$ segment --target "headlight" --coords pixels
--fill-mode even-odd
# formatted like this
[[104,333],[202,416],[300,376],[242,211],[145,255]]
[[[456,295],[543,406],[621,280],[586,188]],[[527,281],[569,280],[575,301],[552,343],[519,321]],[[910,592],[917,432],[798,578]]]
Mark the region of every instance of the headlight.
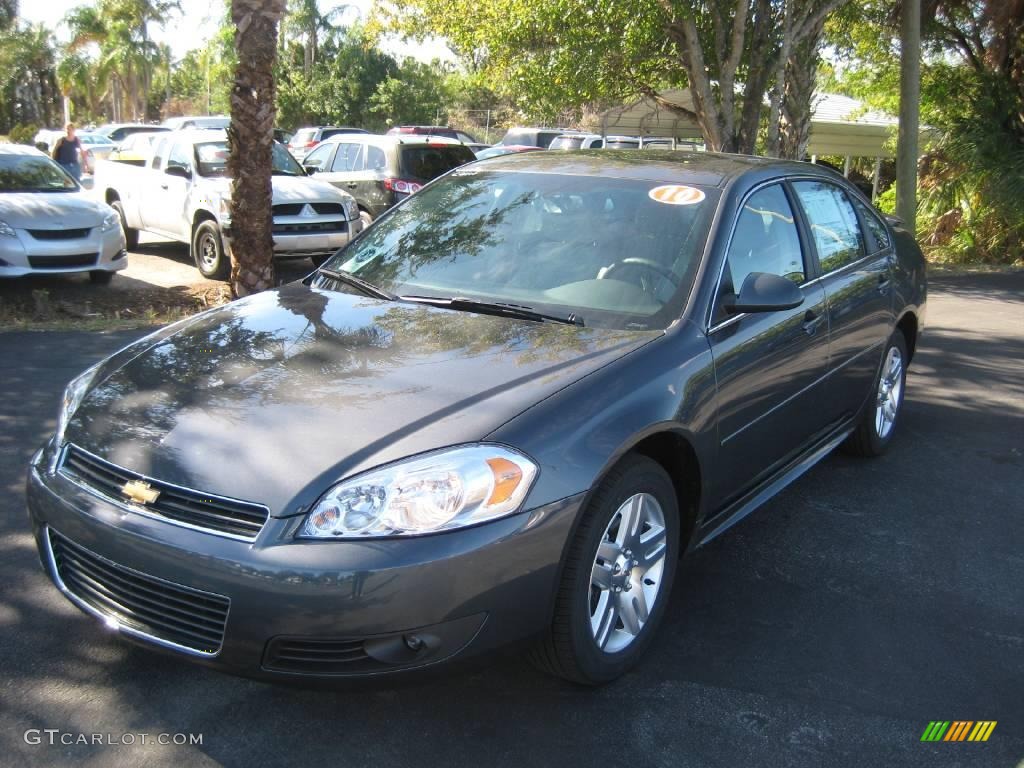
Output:
[[54,451],[50,466],[51,475],[56,471],[56,467],[64,437],[64,433],[70,420],[74,415],[82,401],[99,368],[99,364],[96,364],[71,381],[65,389],[59,410],[56,431],[54,437]]
[[102,223],[102,232],[108,232],[113,231],[120,227],[120,217],[116,212],[110,211],[105,216]]
[[359,219],[359,211],[358,206],[355,200],[351,198],[348,198],[343,201],[343,205],[346,217],[349,220],[354,220]]
[[0,236],[16,237],[16,233],[14,229],[4,221],[0,220]]
[[218,205],[218,211],[221,219],[230,219],[231,215],[231,199],[228,197],[220,197]]
[[505,516],[518,510],[538,473],[536,465],[520,453],[499,445],[479,444],[450,449],[399,462],[344,481],[333,487],[308,514],[297,535],[301,538],[332,539],[414,535],[456,529]]

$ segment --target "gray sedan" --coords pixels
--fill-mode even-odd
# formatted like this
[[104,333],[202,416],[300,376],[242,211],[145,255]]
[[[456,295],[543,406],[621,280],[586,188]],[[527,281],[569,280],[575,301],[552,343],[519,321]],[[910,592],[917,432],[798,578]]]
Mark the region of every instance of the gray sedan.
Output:
[[63,273],[88,272],[93,283],[108,284],[115,272],[127,266],[126,244],[117,214],[108,206],[87,197],[78,183],[54,162],[36,149],[17,145],[2,145],[0,149],[0,277],[14,277],[37,273]]

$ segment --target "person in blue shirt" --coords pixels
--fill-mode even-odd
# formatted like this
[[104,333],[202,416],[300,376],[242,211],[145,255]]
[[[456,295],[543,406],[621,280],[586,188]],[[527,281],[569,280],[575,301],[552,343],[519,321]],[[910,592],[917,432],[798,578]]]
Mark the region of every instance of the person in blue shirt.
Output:
[[77,180],[81,180],[81,164],[80,160],[81,150],[81,141],[75,134],[75,125],[70,122],[65,125],[65,134],[55,144],[52,155],[53,159]]

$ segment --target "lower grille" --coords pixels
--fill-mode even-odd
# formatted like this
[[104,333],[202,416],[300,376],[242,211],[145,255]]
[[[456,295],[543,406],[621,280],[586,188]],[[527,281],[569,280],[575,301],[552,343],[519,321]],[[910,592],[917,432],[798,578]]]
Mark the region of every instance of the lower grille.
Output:
[[312,675],[350,674],[388,666],[374,660],[366,653],[363,640],[296,638],[281,637],[272,639],[267,646],[263,665],[267,670]]
[[122,490],[126,483],[135,480],[144,482],[160,494],[153,503],[138,507],[139,511],[193,527],[250,540],[256,537],[269,516],[268,508],[255,503],[216,496],[162,482],[112,464],[73,445],[69,444],[61,468],[63,473],[98,493],[121,503],[129,503]]
[[99,253],[88,253],[84,254],[61,255],[47,256],[28,256],[29,265],[35,269],[60,269],[65,268],[94,266],[97,262],[99,257]]
[[228,598],[159,579],[120,565],[100,556],[77,544],[50,528],[47,532],[52,562],[61,587],[88,611],[104,619],[115,619],[120,629],[128,633],[204,655],[215,655],[221,649],[230,602]]
[[91,230],[90,228],[78,228],[74,229],[45,230],[35,229],[31,229],[27,230],[34,239],[41,240],[58,240],[81,239],[88,237]]

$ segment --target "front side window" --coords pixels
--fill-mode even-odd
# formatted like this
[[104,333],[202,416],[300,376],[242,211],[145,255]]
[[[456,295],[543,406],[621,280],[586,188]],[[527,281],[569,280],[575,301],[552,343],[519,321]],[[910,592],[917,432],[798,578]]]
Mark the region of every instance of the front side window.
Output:
[[726,269],[723,274],[722,296],[739,293],[747,276],[755,272],[765,272],[785,277],[800,285],[806,278],[799,234],[792,209],[782,186],[776,184],[757,191],[748,198],[741,209],[729,248]]
[[363,166],[362,161],[362,144],[346,142],[340,143],[332,165],[331,170],[335,172],[348,172],[362,170]]
[[316,168],[320,170],[324,169],[329,161],[329,157],[334,148],[331,144],[326,143],[318,146],[305,157],[303,161],[304,165]]
[[191,170],[192,166],[191,150],[193,146],[189,143],[179,142],[172,147],[169,154],[167,162],[167,167],[176,165]]
[[460,297],[522,305],[564,316],[574,313],[589,326],[620,328],[663,328],[678,317],[688,295],[718,199],[717,189],[701,187],[704,197],[690,205],[671,205],[650,196],[656,183],[595,176],[572,176],[547,173],[487,171],[475,169],[457,172],[415,194],[333,258],[328,267],[349,271],[395,294],[441,298]]
[[803,181],[792,184],[806,214],[815,244],[822,274],[827,274],[860,259],[865,253],[864,241],[853,206],[848,197],[840,188],[827,182]]

